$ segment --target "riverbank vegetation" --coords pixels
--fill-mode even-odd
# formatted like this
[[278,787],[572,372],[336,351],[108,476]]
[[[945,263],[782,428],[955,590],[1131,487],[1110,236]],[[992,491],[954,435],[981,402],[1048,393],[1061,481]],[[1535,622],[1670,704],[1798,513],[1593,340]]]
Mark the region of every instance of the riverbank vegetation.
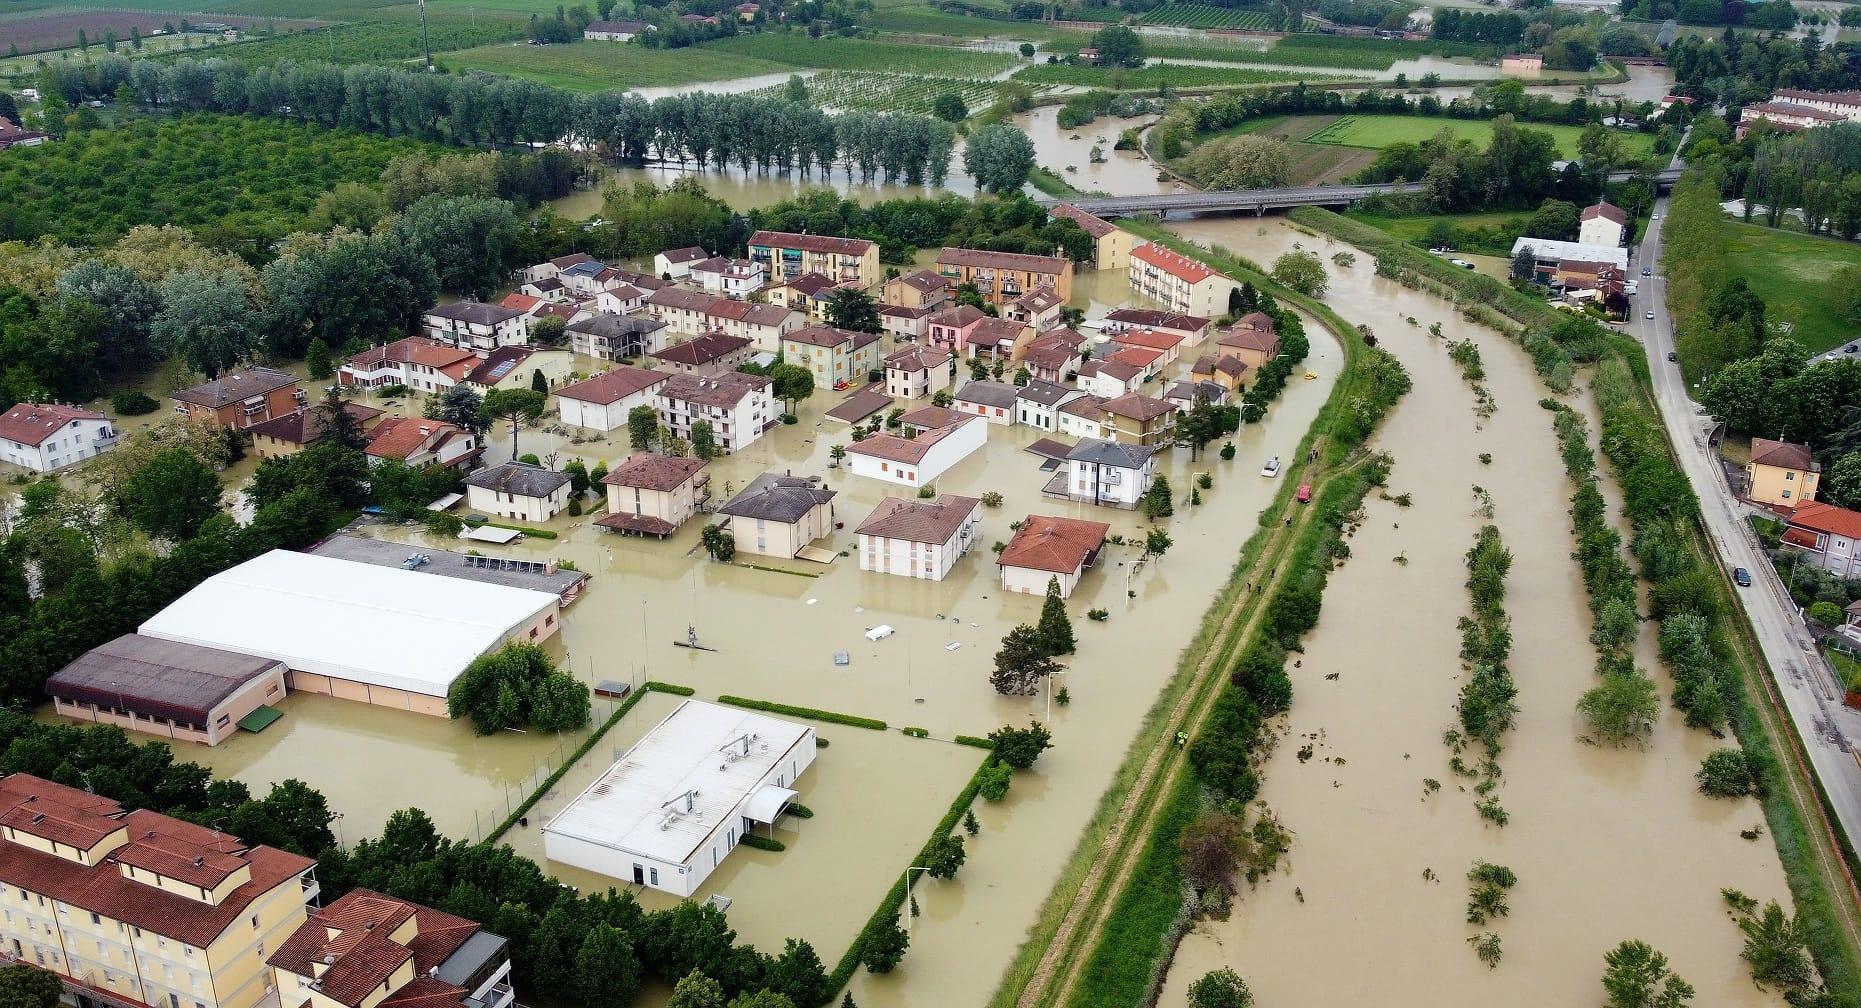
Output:
[[[1480,817],[1503,827],[1509,819],[1494,793],[1501,776],[1497,765],[1505,735],[1511,730],[1518,711],[1516,702],[1518,690],[1508,667],[1512,639],[1511,624],[1504,607],[1505,581],[1513,558],[1503,544],[1497,525],[1483,525],[1466,557],[1471,615],[1459,619],[1462,640],[1460,656],[1467,674],[1456,707],[1460,729],[1447,735],[1456,771],[1481,778],[1474,788]],[[1480,769],[1468,771],[1458,757],[1465,741],[1479,742],[1485,753]]]
[[[1764,680],[1762,661],[1723,573],[1714,570],[1691,489],[1675,463],[1655,411],[1641,345],[1556,310],[1493,279],[1456,268],[1373,229],[1322,210],[1304,209],[1292,213],[1297,222],[1336,236],[1377,255],[1379,269],[1442,292],[1473,319],[1486,320],[1520,340],[1549,384],[1570,371],[1570,344],[1603,364],[1596,391],[1603,424],[1602,444],[1623,487],[1625,515],[1636,529],[1635,548],[1647,576],[1659,570],[1684,570],[1651,587],[1655,615],[1665,623],[1688,610],[1707,621],[1720,658],[1712,681],[1721,694],[1737,698],[1727,709],[1727,726],[1763,773],[1762,807],[1796,904],[1797,917],[1820,974],[1832,991],[1861,992],[1861,951],[1854,942],[1853,909],[1847,896],[1849,848],[1836,835],[1817,781],[1791,735],[1792,728]],[[1576,334],[1551,335],[1574,323],[1594,331],[1588,339]],[[1574,439],[1564,439],[1567,466],[1575,455]],[[1649,520],[1657,516],[1672,521],[1664,528]],[[1675,669],[1677,688],[1685,677]]]

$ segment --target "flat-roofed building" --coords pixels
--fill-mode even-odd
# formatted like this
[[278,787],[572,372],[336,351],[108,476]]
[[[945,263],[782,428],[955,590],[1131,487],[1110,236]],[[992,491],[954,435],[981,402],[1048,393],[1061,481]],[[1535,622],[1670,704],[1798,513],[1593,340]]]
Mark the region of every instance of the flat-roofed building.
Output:
[[288,666],[288,688],[444,717],[450,685],[471,661],[510,642],[540,642],[557,632],[560,599],[552,594],[282,550],[274,550],[211,577],[140,626],[142,635],[275,660]]
[[77,720],[114,724],[127,730],[213,746],[238,731],[239,721],[256,710],[282,700],[286,690],[284,663],[271,659],[134,634],[126,634],[90,650],[52,676],[45,687],[59,715]]
[[967,283],[973,285],[985,301],[997,306],[1004,306],[1041,286],[1051,287],[1062,303],[1070,301],[1074,269],[1072,262],[1064,257],[1034,255],[963,248],[945,247],[938,255],[935,265],[952,287]]
[[687,698],[541,829],[547,858],[626,882],[688,897],[694,895],[729,854],[756,826],[770,826],[798,793],[794,786],[816,757],[815,729],[753,712]]
[[0,942],[8,958],[50,970],[63,980],[72,1003],[199,1008],[263,1008],[280,1005],[265,957],[306,921],[306,905],[314,903],[320,891],[311,859],[146,810],[127,811],[108,798],[17,772],[0,780]]

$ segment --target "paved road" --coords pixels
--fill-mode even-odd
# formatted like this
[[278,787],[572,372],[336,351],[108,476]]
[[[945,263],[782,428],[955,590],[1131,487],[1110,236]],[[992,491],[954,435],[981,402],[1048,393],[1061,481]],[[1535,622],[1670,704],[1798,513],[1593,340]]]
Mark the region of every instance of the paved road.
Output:
[[[1848,837],[1861,837],[1861,765],[1857,764],[1851,740],[1861,739],[1861,714],[1841,704],[1841,690],[1811,647],[1812,637],[1745,520],[1743,506],[1732,499],[1715,454],[1706,443],[1712,423],[1691,400],[1678,366],[1667,359],[1675,347],[1673,325],[1667,311],[1664,277],[1642,277],[1629,330],[1642,341],[1648,354],[1657,401],[1683,467],[1700,500],[1702,515],[1725,566],[1744,568],[1752,573],[1753,586],[1738,590],[1769,668],[1805,749]],[[1637,253],[1637,268],[1651,266],[1659,273],[1662,221],[1651,221]],[[1665,215],[1667,199],[1658,199],[1654,212]]]

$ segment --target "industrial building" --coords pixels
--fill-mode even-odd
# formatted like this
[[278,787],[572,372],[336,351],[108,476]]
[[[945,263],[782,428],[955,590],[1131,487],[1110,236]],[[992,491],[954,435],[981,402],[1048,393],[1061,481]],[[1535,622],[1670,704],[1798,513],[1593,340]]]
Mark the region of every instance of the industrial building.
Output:
[[471,661],[510,642],[539,642],[557,632],[560,598],[554,593],[275,549],[210,578],[139,627],[142,635],[284,662],[290,689],[445,717],[448,687]]
[[793,786],[815,759],[816,730],[755,712],[687,699],[543,827],[544,851],[551,860],[689,898],[755,826],[773,824],[797,793]]
[[114,724],[124,729],[215,746],[244,726],[257,729],[277,718],[268,706],[284,699],[286,666],[280,661],[136,634],[125,634],[84,654],[48,679],[46,689],[58,714],[74,719]]

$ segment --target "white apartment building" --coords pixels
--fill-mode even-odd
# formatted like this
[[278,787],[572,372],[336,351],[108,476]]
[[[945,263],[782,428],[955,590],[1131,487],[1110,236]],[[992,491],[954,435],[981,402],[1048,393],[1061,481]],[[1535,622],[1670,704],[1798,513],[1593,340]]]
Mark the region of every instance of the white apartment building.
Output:
[[773,353],[779,352],[781,335],[802,328],[805,320],[803,313],[769,304],[758,304],[681,288],[667,287],[652,292],[645,300],[646,309],[652,318],[665,323],[673,332],[689,336],[719,334],[749,338],[757,351]]
[[1131,252],[1128,279],[1131,290],[1147,299],[1163,305],[1173,312],[1211,318],[1226,315],[1229,292],[1237,286],[1234,281],[1195,260],[1153,243],[1138,246]]
[[887,497],[857,529],[860,570],[930,580],[942,580],[976,541],[979,521],[979,499],[946,494],[931,501]]
[[430,339],[477,352],[487,352],[502,347],[526,343],[528,339],[528,316],[516,309],[473,301],[462,301],[431,308],[421,316],[422,332]]
[[121,437],[105,414],[60,405],[19,403],[0,417],[0,460],[38,472],[50,472],[95,456],[116,446]]
[[772,382],[765,376],[726,371],[711,375],[677,374],[657,387],[653,403],[661,419],[675,436],[689,441],[693,425],[701,420],[709,423],[716,446],[725,453],[736,453],[753,443],[778,421],[772,398]]

